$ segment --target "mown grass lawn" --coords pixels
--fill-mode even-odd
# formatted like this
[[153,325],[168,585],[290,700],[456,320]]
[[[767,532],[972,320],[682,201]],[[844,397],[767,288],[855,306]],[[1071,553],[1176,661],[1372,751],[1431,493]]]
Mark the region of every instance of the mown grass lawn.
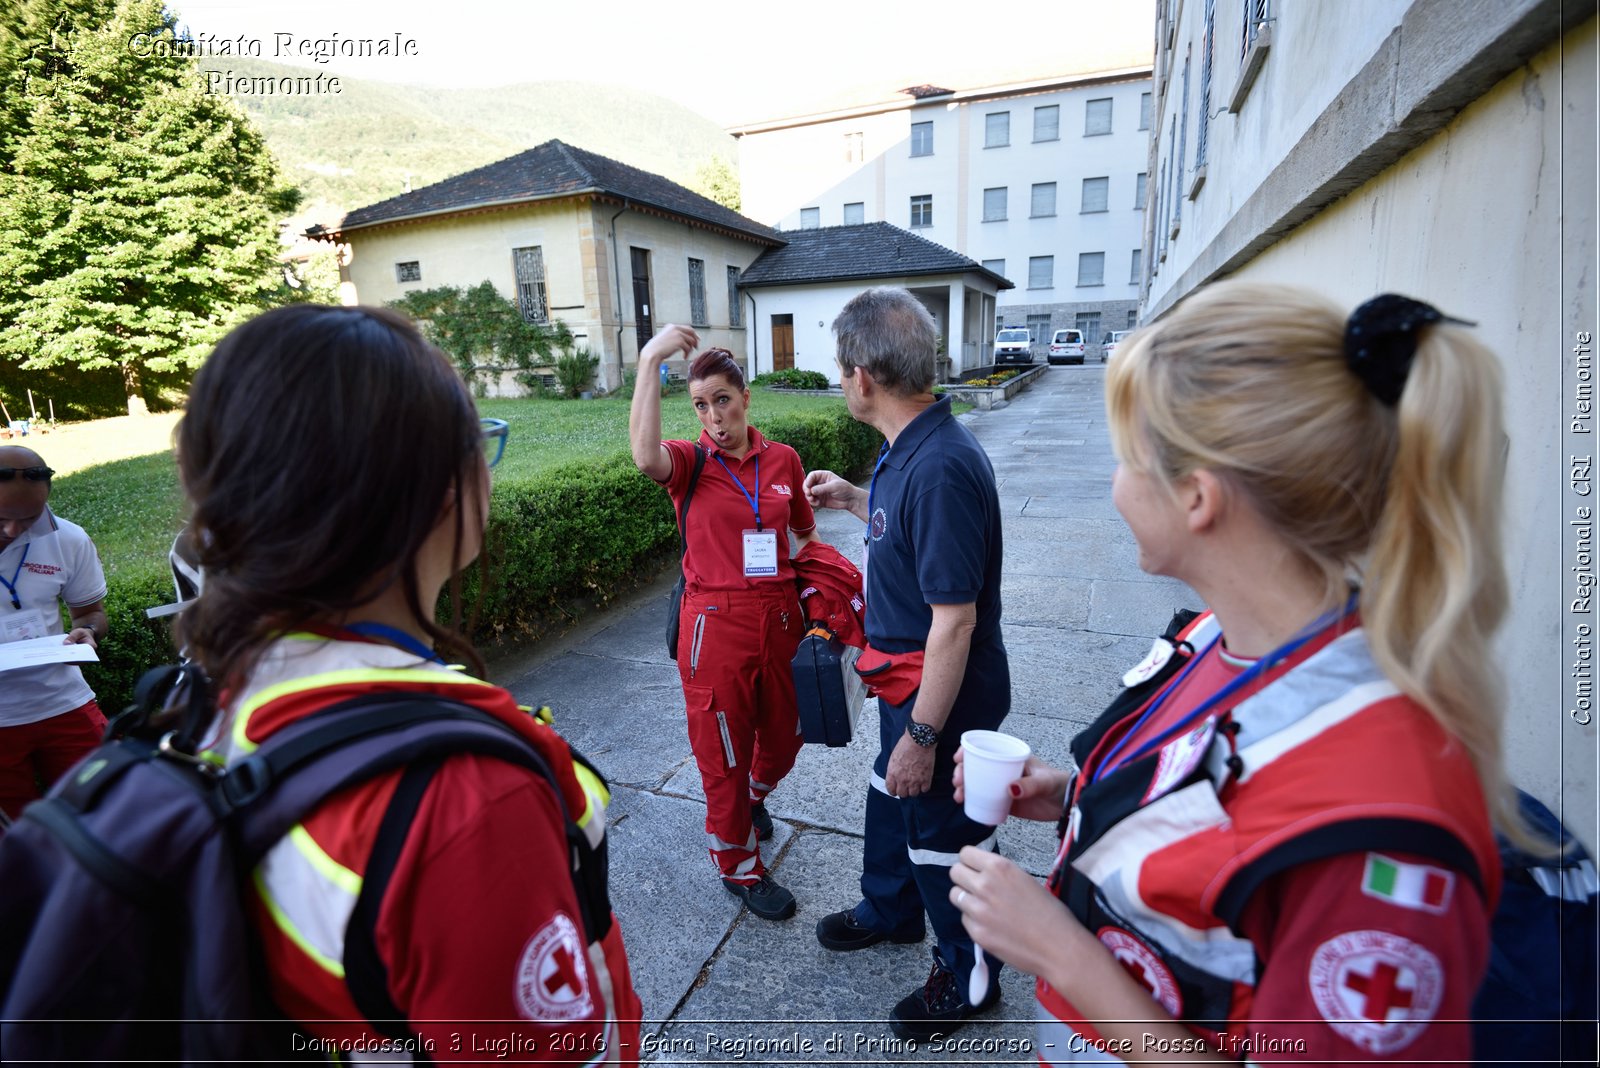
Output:
[[[84,527],[96,543],[109,578],[166,569],[166,553],[183,520],[184,506],[172,453],[168,450],[93,466],[56,478],[51,503],[56,512]],[[626,451],[629,401],[619,396],[583,401],[536,399],[486,399],[478,401],[481,414],[507,420],[510,430],[504,458],[494,473],[497,480],[519,480],[550,468],[586,462]],[[751,420],[758,428],[765,417],[844,406],[840,397],[772,393],[758,390],[752,393]],[[664,399],[663,422],[666,436],[693,438],[700,429],[686,393]],[[125,433],[120,420],[109,420],[108,438],[101,443],[99,455],[116,455],[118,433]],[[36,446],[47,452],[49,438]]]

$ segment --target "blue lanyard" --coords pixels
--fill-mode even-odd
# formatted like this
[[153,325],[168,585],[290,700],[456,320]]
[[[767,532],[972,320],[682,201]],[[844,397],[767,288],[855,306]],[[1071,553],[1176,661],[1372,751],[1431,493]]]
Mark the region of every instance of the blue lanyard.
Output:
[[342,629],[362,636],[380,639],[427,660],[442,664],[446,663],[437,653],[412,635],[389,625],[376,622],[357,622],[344,625]]
[[755,516],[757,530],[762,530],[762,522],[759,507],[760,480],[759,469],[759,452],[754,456],[754,465],[756,492],[754,497],[746,490],[738,476],[729,469],[718,453],[713,453],[713,458],[726,472],[750,505]]
[[870,541],[871,522],[873,513],[876,484],[879,473],[890,451],[890,445],[886,440],[881,446],[879,456],[876,462],[871,482],[869,486],[869,496],[867,529],[864,533],[864,541]]
[[1178,721],[1140,745],[1137,750],[1118,762],[1114,759],[1134,737],[1221,639],[1221,634],[1190,660],[1179,675],[1152,700],[1134,724],[1118,741],[1101,761],[1090,782],[1098,782],[1145,756],[1210,712],[1214,708],[1287,658],[1327,629],[1346,618],[1355,605],[1356,599],[1353,595],[1342,612],[1322,615],[1298,635],[1256,662]]
[[22,606],[17,589],[17,584],[21,570],[26,560],[31,543],[24,543],[21,557],[10,581],[0,578],[0,585],[4,585],[9,592],[13,609],[20,610]]

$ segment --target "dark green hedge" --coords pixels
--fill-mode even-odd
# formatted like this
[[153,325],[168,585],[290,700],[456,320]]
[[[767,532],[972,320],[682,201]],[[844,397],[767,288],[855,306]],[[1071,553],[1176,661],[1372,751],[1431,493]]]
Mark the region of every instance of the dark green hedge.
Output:
[[[465,615],[476,618],[472,637],[485,646],[518,641],[563,626],[586,610],[653,578],[675,554],[677,537],[668,495],[637,470],[625,451],[592,462],[549,469],[523,479],[495,481],[485,569],[471,569],[462,584]],[[173,591],[164,559],[145,570],[123,570],[111,576],[107,604],[111,635],[100,648],[101,664],[86,668],[86,676],[108,714],[125,706],[143,669],[174,660],[167,620],[148,621],[144,609],[172,601]],[[876,431],[853,420],[840,407],[825,411],[762,421],[763,434],[796,448],[806,469],[827,468],[856,479],[870,471],[883,438]],[[440,619],[449,619],[448,596],[441,601]]]

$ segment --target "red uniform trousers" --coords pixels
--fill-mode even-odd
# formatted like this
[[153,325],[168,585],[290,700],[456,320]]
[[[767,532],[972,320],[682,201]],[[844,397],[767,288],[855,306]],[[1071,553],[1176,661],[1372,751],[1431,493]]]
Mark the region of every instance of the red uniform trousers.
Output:
[[15,820],[26,805],[42,797],[41,786],[46,791],[69,768],[100,743],[107,721],[95,701],[91,701],[64,713],[31,723],[0,727],[0,810]]
[[762,800],[791,769],[803,742],[799,727],[791,663],[805,628],[792,581],[762,582],[744,590],[685,593],[682,601],[677,661],[686,701],[688,734],[701,776],[707,804],[706,830],[710,841],[710,853],[724,878],[753,883],[765,873],[749,811],[753,802]]

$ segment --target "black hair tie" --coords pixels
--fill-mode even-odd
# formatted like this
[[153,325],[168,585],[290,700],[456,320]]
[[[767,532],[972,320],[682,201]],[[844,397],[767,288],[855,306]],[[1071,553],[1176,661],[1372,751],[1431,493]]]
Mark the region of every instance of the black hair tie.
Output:
[[1415,356],[1418,329],[1442,321],[1470,327],[1476,324],[1445,315],[1427,303],[1393,293],[1374,297],[1356,308],[1347,321],[1344,339],[1344,349],[1347,365],[1364,383],[1372,394],[1391,407],[1398,403]]

